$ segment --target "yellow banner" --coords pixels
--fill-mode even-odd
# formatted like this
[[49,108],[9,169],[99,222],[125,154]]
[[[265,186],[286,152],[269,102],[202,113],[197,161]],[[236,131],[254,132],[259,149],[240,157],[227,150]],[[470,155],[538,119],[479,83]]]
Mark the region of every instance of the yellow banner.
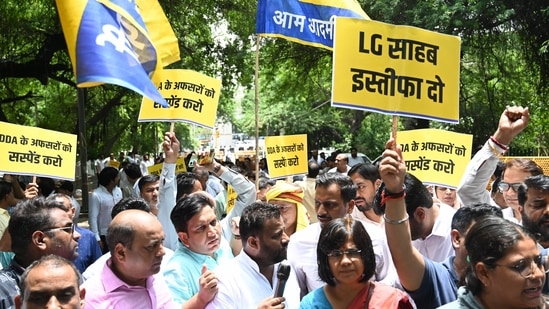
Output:
[[209,128],[214,128],[221,87],[221,81],[198,72],[190,70],[177,70],[165,70],[160,73],[160,77],[157,84],[159,91],[169,104],[169,108],[162,108],[160,104],[156,103],[145,97],[142,102],[138,122],[157,121],[181,121]]
[[0,122],[0,156],[0,171],[12,174],[48,177],[69,180],[74,180],[75,176],[77,145],[77,136],[75,135],[40,128],[23,126],[2,122]]
[[302,134],[300,135],[278,136],[271,136],[265,138],[266,157],[268,166],[269,174],[271,178],[277,178],[285,176],[300,174],[306,174],[308,170],[307,143],[307,134]]
[[453,123],[459,122],[459,100],[460,38],[408,26],[397,26],[369,20],[345,18],[336,18],[334,43],[333,82],[332,106],[372,111],[381,113],[422,118]]
[[121,164],[121,162],[114,160],[109,160],[107,166],[117,168],[115,169],[119,169]]
[[[162,171],[163,163],[159,163],[159,164],[152,165],[147,167],[149,174],[154,175],[160,176]],[[176,175],[179,173],[186,172],[186,165],[183,157],[178,157],[177,161],[176,162],[176,167],[175,171]]]
[[136,4],[139,9],[144,22],[155,47],[158,53],[158,58],[162,60],[162,66],[166,66],[180,60],[180,54],[178,40],[162,8],[157,0],[136,0]]
[[398,142],[402,148],[402,152],[408,172],[420,179],[425,184],[440,185],[450,187],[457,187],[470,160],[472,151],[472,135],[453,132],[435,129],[421,129],[398,132]]
[[228,215],[233,208],[234,208],[236,201],[238,195],[234,189],[231,185],[227,185],[227,199],[226,212]]

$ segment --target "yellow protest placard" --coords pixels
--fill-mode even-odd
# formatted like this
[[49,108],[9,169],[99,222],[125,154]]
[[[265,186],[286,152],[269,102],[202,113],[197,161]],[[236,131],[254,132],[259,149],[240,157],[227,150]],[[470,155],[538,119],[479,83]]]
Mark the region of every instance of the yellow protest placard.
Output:
[[39,176],[49,177],[68,180],[75,180],[75,175],[77,144],[77,137],[76,135],[33,127],[29,127],[2,122],[0,122],[0,154],[0,171],[7,173],[22,175]]
[[[151,166],[148,166],[147,169],[149,174],[154,175],[160,176],[162,171],[163,165],[163,163],[159,163]],[[184,172],[186,172],[186,165],[183,157],[178,157],[176,163],[176,167],[175,172],[176,174]]]
[[162,106],[145,97],[142,102],[138,120],[140,122],[155,121],[181,121],[209,128],[214,128],[217,109],[221,87],[221,81],[198,72],[190,70],[177,70],[164,70],[159,73],[159,83],[157,83],[159,91],[169,104],[169,108],[162,108]]
[[398,26],[370,20],[343,18],[336,18],[334,45],[332,106],[366,110],[388,114],[422,118],[453,123],[459,122],[459,100],[460,40],[457,36],[447,35],[408,26]]
[[113,160],[109,160],[107,166],[117,168],[115,169],[119,169],[121,164],[119,161]]
[[231,185],[227,185],[227,199],[226,212],[228,215],[233,208],[234,208],[238,194],[237,193]]
[[266,156],[270,177],[275,178],[292,175],[308,173],[307,142],[307,134],[302,134],[300,135],[276,136],[265,137]]
[[398,142],[402,148],[402,154],[406,164],[407,171],[417,177],[425,184],[441,185],[449,187],[457,187],[469,162],[471,157],[472,135],[453,132],[435,129],[421,129],[398,132]]

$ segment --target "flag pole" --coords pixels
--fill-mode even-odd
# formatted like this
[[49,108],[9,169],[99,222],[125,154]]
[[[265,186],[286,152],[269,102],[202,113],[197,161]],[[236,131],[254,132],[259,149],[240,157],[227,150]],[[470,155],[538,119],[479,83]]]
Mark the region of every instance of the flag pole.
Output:
[[255,99],[254,97],[255,105],[255,164],[255,181],[256,191],[259,187],[259,111],[258,113],[259,107],[259,80],[258,82],[259,74],[259,48],[261,36],[258,34],[256,38],[255,63],[254,83],[255,93]]
[[85,113],[85,109],[87,98],[87,88],[78,88],[78,123],[79,133],[80,159],[81,179],[82,201],[82,209],[88,210],[89,198],[88,194],[89,190],[88,186],[87,167],[87,155],[86,134]]
[[397,142],[397,137],[398,121],[398,117],[397,115],[393,115],[392,118],[392,131],[391,136],[394,140],[395,146]]

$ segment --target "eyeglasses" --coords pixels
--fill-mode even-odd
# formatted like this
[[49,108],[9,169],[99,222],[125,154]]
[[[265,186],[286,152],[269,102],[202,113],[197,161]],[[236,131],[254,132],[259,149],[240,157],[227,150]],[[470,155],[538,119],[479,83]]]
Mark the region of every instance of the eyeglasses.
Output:
[[74,234],[75,229],[75,225],[74,224],[70,224],[72,225],[66,227],[62,227],[50,228],[43,230],[43,232],[48,232],[58,230],[63,230],[68,232],[66,233],[72,234],[70,235]]
[[498,184],[498,188],[500,192],[505,192],[509,190],[511,187],[516,192],[518,192],[518,188],[520,187],[522,183],[511,183],[501,182]]
[[523,278],[527,279],[533,276],[534,272],[535,272],[534,265],[543,272],[546,273],[549,271],[549,269],[545,269],[544,260],[541,255],[536,257],[532,260],[526,260],[524,259],[520,260],[515,264],[510,266],[506,265],[495,264],[495,266],[501,266],[506,267],[520,274]]
[[358,249],[350,249],[346,250],[333,250],[327,253],[327,256],[333,258],[340,260],[342,259],[343,255],[345,255],[350,259],[356,259],[360,258],[362,250]]

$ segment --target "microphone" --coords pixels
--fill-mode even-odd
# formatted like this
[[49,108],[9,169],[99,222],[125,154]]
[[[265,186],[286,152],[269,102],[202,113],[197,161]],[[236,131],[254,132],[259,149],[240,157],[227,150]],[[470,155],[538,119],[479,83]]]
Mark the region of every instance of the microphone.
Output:
[[283,260],[279,265],[277,273],[278,283],[275,290],[274,297],[282,297],[284,292],[285,286],[290,274],[290,267],[289,263],[285,260]]

